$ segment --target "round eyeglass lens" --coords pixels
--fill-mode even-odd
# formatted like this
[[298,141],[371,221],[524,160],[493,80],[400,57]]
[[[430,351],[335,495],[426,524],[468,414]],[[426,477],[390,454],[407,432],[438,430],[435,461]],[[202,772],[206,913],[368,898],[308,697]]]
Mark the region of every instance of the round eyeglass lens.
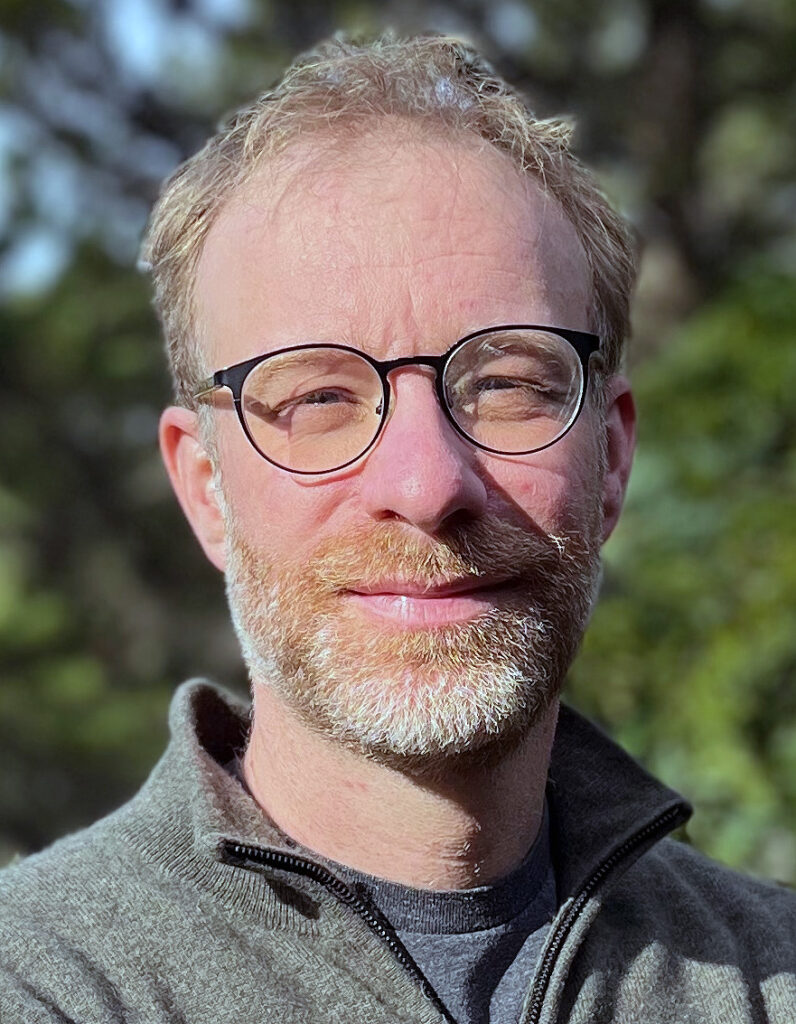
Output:
[[453,418],[464,434],[486,448],[506,454],[528,453],[545,447],[564,434],[577,416],[583,392],[583,369],[577,353],[565,338],[548,331],[520,329],[493,332],[475,337],[460,347],[449,360],[444,373],[444,393]]
[[383,393],[380,377],[372,365],[356,354],[332,347],[319,346],[294,350],[270,356],[253,368],[244,381],[241,397],[241,407],[248,432],[255,445],[264,456],[281,467],[298,472],[327,472],[351,462],[364,452],[377,434],[382,417]]

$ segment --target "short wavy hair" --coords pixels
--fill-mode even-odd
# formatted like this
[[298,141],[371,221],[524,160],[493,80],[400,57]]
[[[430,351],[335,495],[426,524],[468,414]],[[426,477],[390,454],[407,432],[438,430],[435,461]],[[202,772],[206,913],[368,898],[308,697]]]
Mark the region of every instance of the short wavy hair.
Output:
[[476,135],[510,156],[518,170],[534,178],[545,193],[555,198],[576,230],[590,267],[592,280],[591,329],[602,337],[600,371],[605,376],[618,372],[629,327],[629,304],[636,273],[634,244],[626,223],[610,205],[593,177],[571,151],[572,124],[564,119],[537,119],[520,96],[470,45],[446,36],[421,36],[403,39],[388,35],[363,43],[334,38],[297,57],[274,87],[232,116],[198,153],[180,165],[166,182],[154,208],[141,250],[141,265],[152,272],[155,305],[163,330],[177,402],[195,410],[194,387],[207,373],[195,311],[194,292],[198,264],[207,233],[227,201],[251,178],[258,166],[313,133],[337,135],[372,131],[379,121],[397,116],[444,136]]

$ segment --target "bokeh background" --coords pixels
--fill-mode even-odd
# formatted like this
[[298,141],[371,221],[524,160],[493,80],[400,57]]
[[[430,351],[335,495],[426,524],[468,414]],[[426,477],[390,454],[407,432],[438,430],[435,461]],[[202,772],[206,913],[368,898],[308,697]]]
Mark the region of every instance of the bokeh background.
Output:
[[796,9],[791,0],[485,0],[327,3],[301,0],[0,0],[0,660],[0,865],[96,819],[134,793],[167,743],[166,709],[176,683],[203,673],[245,693],[245,680],[227,617],[220,580],[203,560],[171,497],[156,449],[156,423],[169,388],[146,280],[134,270],[138,240],[161,179],[204,140],[221,116],[273,82],[292,55],[333,31],[430,30],[459,33],[480,45],[508,78],[526,91],[538,115],[571,114],[579,120],[578,150],[637,229],[644,257],[629,364],[641,411],[640,445],[625,517],[607,548],[603,596],[569,686],[569,697],[698,807],[689,839],[715,857],[761,875],[796,882],[796,238],[796,90],[793,73]]

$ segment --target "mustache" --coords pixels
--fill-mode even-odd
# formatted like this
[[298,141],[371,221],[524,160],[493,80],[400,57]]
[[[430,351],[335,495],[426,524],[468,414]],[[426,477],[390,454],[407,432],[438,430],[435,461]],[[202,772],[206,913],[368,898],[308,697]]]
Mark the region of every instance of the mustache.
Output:
[[526,580],[558,577],[568,564],[580,563],[590,550],[583,536],[548,534],[535,527],[518,525],[495,515],[487,514],[474,521],[450,527],[432,537],[421,538],[398,525],[374,524],[328,540],[317,547],[304,568],[317,586],[329,592],[351,589],[386,578],[402,580],[418,586],[435,587],[468,580],[476,581],[489,577]]

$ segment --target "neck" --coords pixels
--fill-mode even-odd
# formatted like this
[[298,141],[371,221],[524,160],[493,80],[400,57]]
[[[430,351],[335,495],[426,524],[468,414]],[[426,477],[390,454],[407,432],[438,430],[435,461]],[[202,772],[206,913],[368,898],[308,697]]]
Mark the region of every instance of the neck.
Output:
[[554,704],[524,739],[502,758],[492,758],[487,765],[454,760],[430,780],[417,778],[359,755],[312,731],[289,710],[267,685],[255,684],[252,731],[243,764],[243,774],[252,795],[271,820],[287,835],[320,855],[372,875],[414,887],[432,889],[463,889],[491,883],[510,873],[522,861],[536,838],[542,819],[546,779],[558,708]]

